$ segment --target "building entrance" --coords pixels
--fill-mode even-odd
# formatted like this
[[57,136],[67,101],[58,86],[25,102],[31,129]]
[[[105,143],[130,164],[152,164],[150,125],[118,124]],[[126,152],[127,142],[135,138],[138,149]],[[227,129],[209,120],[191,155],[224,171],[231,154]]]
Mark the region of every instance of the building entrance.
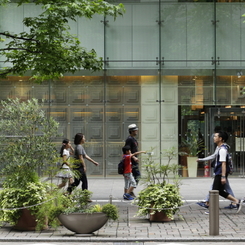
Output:
[[[208,122],[205,127],[206,127],[205,131],[208,132],[214,132],[215,126],[220,126],[221,130],[223,130],[227,132],[229,136],[227,143],[231,146],[230,151],[232,153],[234,164],[234,175],[242,177],[245,177],[245,153],[244,155],[245,147],[245,108],[238,108],[209,108],[209,112],[206,118]],[[212,137],[211,133],[206,134],[206,139],[207,145],[210,153],[214,153],[214,146]]]

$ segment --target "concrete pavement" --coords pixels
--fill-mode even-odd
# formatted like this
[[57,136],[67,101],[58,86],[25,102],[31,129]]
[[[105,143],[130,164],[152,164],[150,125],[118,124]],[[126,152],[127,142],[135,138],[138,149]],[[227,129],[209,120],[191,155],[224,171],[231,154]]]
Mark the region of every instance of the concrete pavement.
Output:
[[[138,242],[142,244],[149,242],[209,242],[213,241],[240,242],[245,244],[245,205],[238,215],[235,210],[224,209],[230,202],[220,197],[219,222],[220,224],[218,236],[209,236],[209,215],[205,215],[205,210],[196,204],[197,200],[203,200],[208,191],[212,182],[212,178],[187,178],[182,180],[181,191],[181,195],[183,196],[184,204],[180,209],[180,213],[183,219],[176,216],[174,220],[170,222],[160,223],[151,223],[145,218],[134,217],[137,211],[137,206],[132,205],[130,201],[125,201],[122,199],[124,183],[123,178],[115,179],[111,178],[107,179],[101,179],[89,178],[89,188],[93,193],[93,202],[103,203],[108,202],[111,197],[113,204],[117,204],[120,212],[120,219],[116,222],[109,222],[92,236],[86,236],[76,235],[65,228],[61,226],[56,230],[52,229],[39,232],[24,232],[16,231],[6,224],[0,227],[0,244],[5,244],[2,242],[14,242],[19,241],[28,242],[32,241],[39,242],[67,242],[68,244],[72,242],[90,242],[96,244],[101,242],[122,243]],[[230,178],[230,184],[237,198],[244,197],[244,178]],[[136,194],[144,187],[140,185],[135,192]]]

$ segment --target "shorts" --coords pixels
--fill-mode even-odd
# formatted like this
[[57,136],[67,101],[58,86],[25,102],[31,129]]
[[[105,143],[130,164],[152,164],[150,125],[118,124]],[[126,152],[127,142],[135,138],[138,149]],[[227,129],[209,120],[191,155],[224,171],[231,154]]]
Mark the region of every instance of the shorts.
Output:
[[132,186],[132,187],[136,188],[137,184],[136,186],[136,182],[132,174],[133,173],[127,173],[122,175],[124,175],[125,185],[125,187],[123,188],[128,189]]

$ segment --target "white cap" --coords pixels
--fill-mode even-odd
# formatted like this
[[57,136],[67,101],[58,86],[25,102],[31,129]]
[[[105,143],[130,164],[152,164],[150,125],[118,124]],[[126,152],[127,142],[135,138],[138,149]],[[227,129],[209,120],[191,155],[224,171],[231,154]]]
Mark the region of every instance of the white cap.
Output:
[[128,126],[128,130],[130,131],[134,131],[138,130],[138,128],[136,124],[132,124]]

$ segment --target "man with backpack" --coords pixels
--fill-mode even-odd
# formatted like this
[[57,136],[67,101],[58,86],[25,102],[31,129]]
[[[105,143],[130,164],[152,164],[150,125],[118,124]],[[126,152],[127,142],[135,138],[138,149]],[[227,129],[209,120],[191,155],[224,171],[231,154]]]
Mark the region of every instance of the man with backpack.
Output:
[[[214,134],[214,143],[218,145],[217,146],[215,152],[212,156],[214,155],[216,156],[215,160],[214,171],[214,179],[212,187],[213,190],[217,190],[219,191],[219,195],[230,200],[234,203],[236,203],[237,213],[240,212],[242,205],[241,200],[236,199],[236,198],[229,193],[225,191],[224,187],[227,182],[228,175],[231,171],[231,165],[229,165],[230,161],[229,158],[230,156],[228,152],[228,147],[226,143],[224,142],[226,142],[228,138],[228,134],[224,131],[220,131]],[[204,158],[202,159],[198,159],[198,161],[202,161],[207,159],[208,158]]]

